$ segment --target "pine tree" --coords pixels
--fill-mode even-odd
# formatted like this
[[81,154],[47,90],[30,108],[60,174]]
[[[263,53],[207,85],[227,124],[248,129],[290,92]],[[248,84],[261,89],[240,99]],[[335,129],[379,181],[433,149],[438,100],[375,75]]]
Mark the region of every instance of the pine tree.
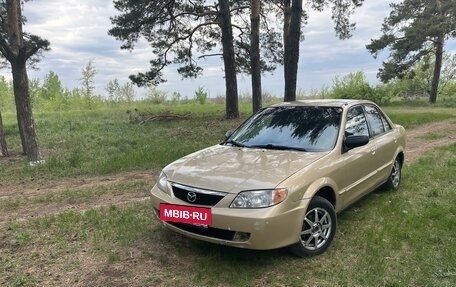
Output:
[[22,1],[18,0],[8,0],[0,2],[0,54],[10,63],[12,72],[17,118],[23,151],[28,158],[30,162],[38,162],[41,158],[39,150],[32,110],[29,89],[29,84],[26,66],[28,61],[34,62],[41,51],[45,51],[49,50],[49,42],[37,36],[23,32],[22,26],[24,21],[21,6]]
[[372,40],[370,44],[365,47],[376,57],[381,50],[388,49],[390,53],[389,59],[383,63],[383,67],[379,71],[378,76],[385,83],[396,78],[402,78],[409,73],[413,72],[413,69],[420,60],[432,53],[435,57],[431,88],[429,95],[429,100],[432,104],[436,102],[444,51],[445,40],[456,37],[456,1],[442,0],[405,0],[400,3],[390,5],[392,9],[391,13],[384,21],[382,28],[383,35],[380,38]]

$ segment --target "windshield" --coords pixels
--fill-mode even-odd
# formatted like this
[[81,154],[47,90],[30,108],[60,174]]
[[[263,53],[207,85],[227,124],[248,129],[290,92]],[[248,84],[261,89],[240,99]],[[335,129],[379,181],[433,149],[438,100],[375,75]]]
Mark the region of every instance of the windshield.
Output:
[[283,149],[288,149],[306,151],[328,151],[334,148],[339,130],[342,112],[342,108],[332,107],[317,107],[296,106],[292,107],[275,107],[267,108],[254,115],[237,129],[224,143],[236,146],[258,148]]

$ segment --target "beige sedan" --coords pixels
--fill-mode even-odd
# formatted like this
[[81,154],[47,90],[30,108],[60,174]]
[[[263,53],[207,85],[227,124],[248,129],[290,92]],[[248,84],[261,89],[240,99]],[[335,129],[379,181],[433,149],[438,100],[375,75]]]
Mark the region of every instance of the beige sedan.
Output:
[[224,142],[186,156],[170,164],[164,168],[151,192],[151,196],[155,213],[165,226],[187,236],[210,242],[251,249],[273,249],[287,246],[297,256],[312,256],[324,252],[332,242],[336,229],[336,214],[381,185],[397,190],[401,179],[401,168],[404,162],[405,132],[403,127],[392,122],[377,105],[369,101],[347,100],[309,100],[284,103],[265,108],[248,119],[232,133],[228,133]]

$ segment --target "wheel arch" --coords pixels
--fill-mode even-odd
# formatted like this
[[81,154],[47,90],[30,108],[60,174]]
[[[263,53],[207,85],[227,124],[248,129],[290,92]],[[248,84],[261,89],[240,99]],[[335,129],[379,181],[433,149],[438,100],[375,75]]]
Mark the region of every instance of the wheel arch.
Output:
[[321,179],[316,181],[308,187],[307,191],[305,192],[304,197],[310,199],[316,197],[314,196],[319,196],[326,199],[327,200],[332,204],[335,210],[339,209],[337,208],[338,200],[337,187],[336,183],[332,180],[328,178],[323,178]]
[[335,209],[336,207],[336,202],[337,202],[336,198],[336,194],[334,190],[329,186],[323,186],[325,187],[321,187],[314,195],[314,196],[318,196],[324,198],[330,202],[333,206]]
[[396,160],[394,159],[399,158],[401,166],[403,166],[405,161],[405,155],[403,151],[401,149],[393,160]]

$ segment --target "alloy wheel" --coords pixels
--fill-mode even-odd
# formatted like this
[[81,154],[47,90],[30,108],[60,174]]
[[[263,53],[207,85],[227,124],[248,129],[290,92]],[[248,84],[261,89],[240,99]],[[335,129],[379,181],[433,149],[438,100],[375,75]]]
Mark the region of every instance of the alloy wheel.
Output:
[[392,168],[391,177],[392,187],[396,189],[399,185],[400,181],[400,176],[401,168],[400,164],[398,160],[395,160],[395,161]]
[[332,229],[332,222],[330,214],[325,209],[317,207],[312,209],[306,214],[301,234],[301,242],[304,248],[311,250],[315,250],[323,246],[327,241],[330,237]]

